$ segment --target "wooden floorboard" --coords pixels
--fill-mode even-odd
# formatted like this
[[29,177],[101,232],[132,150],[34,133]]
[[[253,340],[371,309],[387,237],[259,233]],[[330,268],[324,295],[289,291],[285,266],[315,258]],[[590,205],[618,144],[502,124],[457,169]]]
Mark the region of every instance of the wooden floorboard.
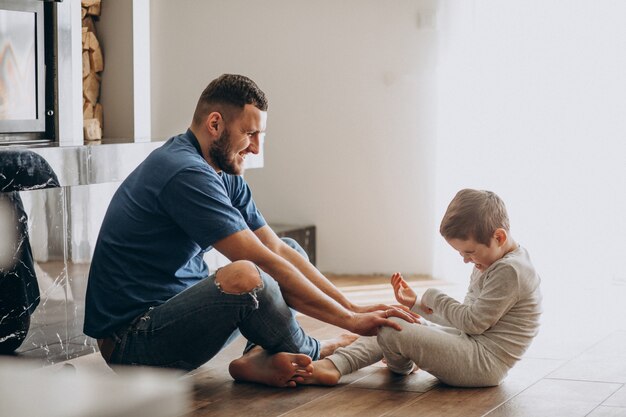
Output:
[[351,386],[360,388],[393,391],[399,391],[425,393],[429,391],[439,384],[438,380],[434,377],[426,372],[418,372],[406,376],[402,376],[389,372],[386,367],[382,365],[368,367],[376,369],[368,375],[352,383]]
[[455,388],[440,384],[423,396],[415,404],[388,415],[390,416],[405,416],[436,417],[440,416],[461,417],[483,416],[517,395],[547,375],[563,362],[557,360],[527,359],[519,363],[509,374],[503,383],[499,387],[481,388]]
[[625,407],[626,409],[626,386],[622,386],[619,390],[610,397],[604,402],[603,401],[603,405],[607,406],[618,407]]
[[390,411],[400,408],[413,402],[422,394],[414,392],[389,391],[354,388],[350,385],[338,389],[332,388],[328,388],[329,395],[319,400],[310,402],[282,415],[288,417],[334,416],[351,417],[380,416]]
[[611,407],[603,406],[599,406],[586,416],[589,417],[626,417],[626,408]]
[[556,416],[581,417],[586,416],[620,388],[620,384],[597,382],[562,380],[548,379],[542,379],[517,396],[506,402],[490,413],[488,417]]

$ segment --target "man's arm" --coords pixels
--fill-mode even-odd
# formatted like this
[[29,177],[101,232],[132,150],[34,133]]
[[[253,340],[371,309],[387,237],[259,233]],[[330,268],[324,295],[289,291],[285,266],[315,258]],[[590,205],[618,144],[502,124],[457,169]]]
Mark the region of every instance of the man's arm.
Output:
[[[354,313],[345,308],[314,285],[292,264],[266,247],[252,231],[246,229],[235,233],[215,243],[214,247],[232,261],[241,260],[247,260],[252,262],[275,279],[278,283],[284,298],[290,306],[303,313],[320,320],[343,328],[362,335],[375,335],[380,326],[387,326],[401,330],[399,325],[387,318],[393,316],[402,318],[410,322],[416,321],[413,317],[404,312],[394,309],[364,313]],[[300,255],[296,253],[301,260]]]

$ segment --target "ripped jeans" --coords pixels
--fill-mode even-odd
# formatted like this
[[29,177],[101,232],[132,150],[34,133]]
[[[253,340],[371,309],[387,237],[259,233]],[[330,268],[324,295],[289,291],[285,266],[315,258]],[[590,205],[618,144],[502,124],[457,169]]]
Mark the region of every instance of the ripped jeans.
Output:
[[[307,335],[295,319],[295,312],[286,304],[277,282],[263,271],[259,270],[263,285],[249,293],[229,294],[222,291],[216,283],[214,274],[170,299],[163,304],[149,309],[126,327],[112,335],[116,345],[108,362],[112,365],[142,365],[183,369],[189,371],[195,369],[211,359],[241,333],[248,341],[246,351],[256,344],[273,353],[280,352],[305,353],[315,360],[319,358],[320,350],[319,341]],[[298,243],[286,241],[291,246]]]

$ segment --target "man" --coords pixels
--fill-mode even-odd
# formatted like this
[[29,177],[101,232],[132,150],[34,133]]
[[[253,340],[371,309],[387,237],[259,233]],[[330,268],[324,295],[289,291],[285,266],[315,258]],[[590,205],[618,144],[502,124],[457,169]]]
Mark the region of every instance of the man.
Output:
[[[330,355],[337,347],[349,344],[354,338],[347,335],[330,341],[320,342],[306,335],[297,322],[290,307],[310,316],[362,335],[375,335],[380,326],[401,327],[387,318],[393,315],[414,323],[415,318],[402,311],[383,305],[359,307],[353,304],[308,262],[295,242],[282,240],[270,229],[256,207],[247,184],[242,177],[246,155],[258,153],[266,126],[267,102],[264,94],[251,79],[238,75],[223,75],[210,83],[199,99],[190,128],[183,134],[171,138],[133,171],[114,195],[102,224],[89,274],[84,332],[97,339],[103,356],[111,364],[135,364],[191,370],[205,363],[241,332],[249,341],[243,356],[230,365],[233,378],[280,386],[295,386],[311,368],[311,360]],[[213,247],[233,262],[210,276],[202,255]]]

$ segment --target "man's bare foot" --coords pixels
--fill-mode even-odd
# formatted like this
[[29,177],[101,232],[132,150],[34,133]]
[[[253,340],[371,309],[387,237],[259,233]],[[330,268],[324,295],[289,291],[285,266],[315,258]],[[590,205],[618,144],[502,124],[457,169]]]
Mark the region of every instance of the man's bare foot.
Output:
[[347,346],[354,342],[359,336],[355,334],[350,333],[346,333],[339,336],[335,338],[321,341],[320,356],[320,360],[334,353],[338,348]]
[[293,387],[302,382],[304,377],[310,375],[313,370],[311,357],[303,354],[295,354],[283,352],[274,354],[270,354],[259,347],[255,347],[241,357],[231,362],[229,366],[229,372],[235,380],[240,381],[254,382],[277,387]]
[[327,359],[324,359],[313,362],[313,370],[312,374],[303,377],[301,384],[310,385],[321,385],[332,386],[337,385],[341,377],[341,375],[333,362]]

